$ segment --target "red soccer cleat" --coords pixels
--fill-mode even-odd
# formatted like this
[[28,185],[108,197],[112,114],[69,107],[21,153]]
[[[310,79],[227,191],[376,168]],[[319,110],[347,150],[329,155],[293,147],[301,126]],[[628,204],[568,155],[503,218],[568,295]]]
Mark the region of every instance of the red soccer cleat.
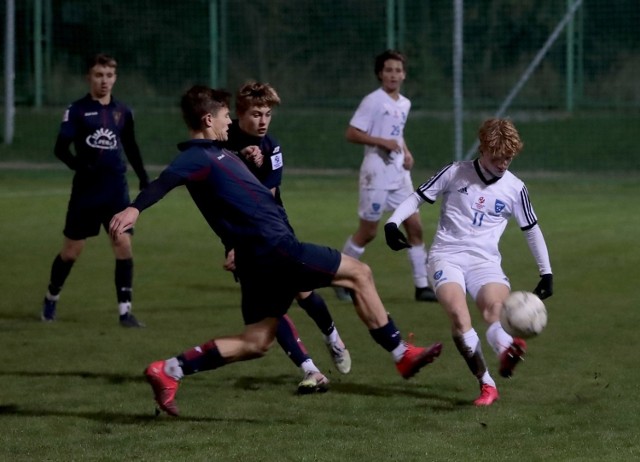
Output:
[[423,367],[431,363],[440,355],[442,348],[442,343],[435,343],[427,348],[417,347],[409,343],[405,343],[407,348],[403,356],[400,361],[396,363],[397,369],[403,378],[408,379],[412,377]]
[[481,387],[481,393],[479,397],[474,401],[474,406],[488,406],[499,399],[499,395],[496,387],[492,386],[488,384],[483,384]]
[[502,377],[509,378],[513,375],[513,371],[518,363],[523,360],[523,357],[526,352],[527,346],[525,340],[515,337],[514,336],[512,344],[500,355],[500,364],[499,373]]
[[167,374],[164,370],[165,361],[157,361],[152,363],[145,369],[144,374],[152,388],[154,393],[154,398],[160,409],[172,416],[179,416],[179,411],[175,401],[175,396],[180,382]]

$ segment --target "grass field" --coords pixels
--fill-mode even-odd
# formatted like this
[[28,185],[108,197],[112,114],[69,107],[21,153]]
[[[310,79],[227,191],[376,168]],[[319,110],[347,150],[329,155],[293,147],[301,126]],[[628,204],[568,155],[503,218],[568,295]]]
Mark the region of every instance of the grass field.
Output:
[[[399,377],[388,354],[376,346],[350,306],[337,302],[328,288],[319,290],[326,297],[355,364],[347,377],[336,374],[313,322],[296,306],[290,312],[317,365],[331,378],[331,390],[323,395],[299,396],[293,393],[301,375],[277,347],[263,358],[186,378],[178,394],[181,418],[155,417],[152,396],[140,372],[150,361],[168,357],[215,336],[240,330],[239,288],[221,268],[223,251],[182,188],[143,214],[135,234],[135,312],[149,327],[143,330],[125,330],[118,327],[113,282],[113,259],[104,234],[91,240],[63,290],[56,324],[40,323],[39,312],[52,258],[58,252],[71,175],[61,170],[0,170],[1,253],[0,368],[0,461],[122,461],[380,461],[632,461],[640,459],[640,375],[636,350],[640,317],[637,275],[640,253],[638,244],[640,177],[532,177],[527,183],[551,252],[556,294],[548,300],[549,324],[543,335],[530,341],[530,352],[512,380],[498,378],[495,359],[485,342],[484,349],[502,395],[499,403],[482,410],[471,405],[479,390],[452,342],[445,317],[438,305],[413,303],[407,256],[389,251],[381,238],[373,242],[364,258],[372,266],[380,294],[404,335],[415,333],[417,343],[444,342],[442,357],[408,382]],[[356,225],[356,175],[287,175],[283,199],[300,238],[339,247]],[[538,281],[535,265],[520,231],[512,225],[503,238],[504,265],[515,289],[532,289]],[[433,233],[437,208],[424,206],[422,215],[427,238]],[[473,312],[484,342],[484,329]],[[416,173],[413,180],[420,182],[426,174]]]
[[[640,113],[594,113],[567,114],[546,113],[536,114],[521,113],[513,116],[525,143],[525,150],[518,160],[518,167],[527,171],[584,172],[640,172],[640,130]],[[277,110],[270,130],[282,144],[288,167],[320,169],[358,169],[362,156],[362,148],[346,142],[344,136],[351,114],[350,110],[285,110]],[[58,162],[53,155],[53,145],[64,108],[47,108],[39,110],[20,108],[16,116],[16,126],[13,145],[0,144],[0,162],[17,161],[43,163]],[[414,155],[417,168],[433,171],[453,159],[454,125],[450,116],[414,111],[410,115],[405,132],[407,143]],[[178,110],[163,109],[141,109],[135,111],[137,136],[146,164],[165,165],[171,161],[177,152],[175,145],[187,135]],[[482,118],[490,115],[489,114],[465,117],[463,154],[473,145]]]

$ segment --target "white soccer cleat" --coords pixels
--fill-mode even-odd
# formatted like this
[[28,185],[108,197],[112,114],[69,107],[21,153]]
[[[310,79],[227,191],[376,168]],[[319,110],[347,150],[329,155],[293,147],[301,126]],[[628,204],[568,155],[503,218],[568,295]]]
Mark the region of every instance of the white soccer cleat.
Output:
[[344,374],[348,374],[351,369],[351,359],[349,351],[346,348],[339,336],[336,341],[326,344],[328,350],[334,364],[336,368],[340,373]]
[[320,372],[309,371],[305,373],[302,381],[298,384],[298,393],[303,394],[322,393],[328,391],[329,380]]

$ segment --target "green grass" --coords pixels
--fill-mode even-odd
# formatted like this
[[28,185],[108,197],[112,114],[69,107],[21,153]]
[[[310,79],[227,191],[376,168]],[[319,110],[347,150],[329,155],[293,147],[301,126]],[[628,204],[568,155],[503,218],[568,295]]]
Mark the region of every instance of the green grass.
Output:
[[[589,177],[531,178],[527,183],[552,256],[556,294],[548,300],[549,325],[542,335],[530,342],[530,353],[510,381],[496,376],[496,361],[485,342],[484,350],[501,393],[501,400],[489,409],[475,409],[471,404],[479,390],[452,343],[446,318],[438,305],[414,303],[406,255],[389,251],[380,238],[373,242],[363,258],[372,266],[382,299],[405,335],[415,332],[417,344],[441,340],[446,345],[441,358],[408,382],[398,376],[389,355],[375,344],[351,307],[336,301],[329,289],[321,289],[355,361],[351,374],[342,377],[333,368],[315,326],[297,306],[290,312],[314,360],[331,379],[331,390],[324,395],[298,396],[293,393],[301,375],[276,346],[265,358],[186,378],[179,392],[180,418],[154,417],[151,393],[140,372],[150,361],[167,357],[218,335],[241,330],[238,287],[222,268],[222,250],[183,189],[178,190],[144,213],[135,231],[135,313],[149,325],[145,330],[124,330],[118,326],[113,281],[113,258],[104,234],[90,240],[63,290],[57,323],[40,323],[39,312],[52,259],[59,249],[71,174],[58,170],[24,171],[0,170],[0,212],[2,304],[0,322],[2,390],[0,394],[0,461],[130,460],[267,461],[378,461],[630,461],[639,459],[640,374],[635,353],[640,315],[636,276],[640,254],[636,239],[640,225],[635,198],[640,194],[638,176],[603,178]],[[293,224],[302,239],[339,247],[356,225],[356,182],[353,175],[288,174],[283,194]],[[503,238],[504,265],[515,289],[532,289],[537,282],[537,270],[521,233],[512,225]],[[426,236],[432,235],[438,210],[427,205],[421,210]],[[484,341],[484,330],[474,310],[475,325]]]
[[[607,113],[599,112],[570,115],[546,114],[516,114],[514,118],[525,143],[525,148],[518,160],[518,167],[527,171],[594,172],[640,172],[640,132],[636,129],[640,124],[640,113]],[[278,109],[270,131],[282,144],[288,168],[358,169],[362,158],[362,147],[345,142],[344,134],[352,112],[332,110],[288,110]],[[17,114],[13,145],[0,145],[0,161],[53,162],[60,164],[53,155],[53,146],[62,114],[63,108],[34,110],[21,107]],[[407,142],[416,160],[416,167],[433,171],[454,158],[454,129],[451,117],[416,111],[410,115],[405,131]],[[176,146],[187,134],[178,111],[166,109],[140,109],[135,111],[136,133],[146,164],[165,165],[171,161],[177,152]],[[464,127],[463,155],[470,148],[475,139],[481,120],[479,115],[467,115]]]

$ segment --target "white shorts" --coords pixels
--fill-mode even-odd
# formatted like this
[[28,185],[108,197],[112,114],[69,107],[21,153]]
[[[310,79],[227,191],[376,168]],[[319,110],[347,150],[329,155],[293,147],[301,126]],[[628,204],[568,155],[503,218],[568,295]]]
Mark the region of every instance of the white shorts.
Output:
[[452,282],[456,283],[462,287],[463,291],[468,292],[475,301],[478,293],[483,286],[489,283],[499,283],[505,285],[510,289],[509,279],[504,273],[499,263],[486,260],[486,258],[476,255],[464,252],[452,254],[430,253],[427,266],[429,282],[434,291],[437,291],[438,287],[446,283]]
[[392,190],[372,189],[360,189],[359,200],[358,214],[361,219],[374,222],[380,221],[383,213],[393,211],[406,199],[414,192],[413,186],[409,183],[399,189]]

